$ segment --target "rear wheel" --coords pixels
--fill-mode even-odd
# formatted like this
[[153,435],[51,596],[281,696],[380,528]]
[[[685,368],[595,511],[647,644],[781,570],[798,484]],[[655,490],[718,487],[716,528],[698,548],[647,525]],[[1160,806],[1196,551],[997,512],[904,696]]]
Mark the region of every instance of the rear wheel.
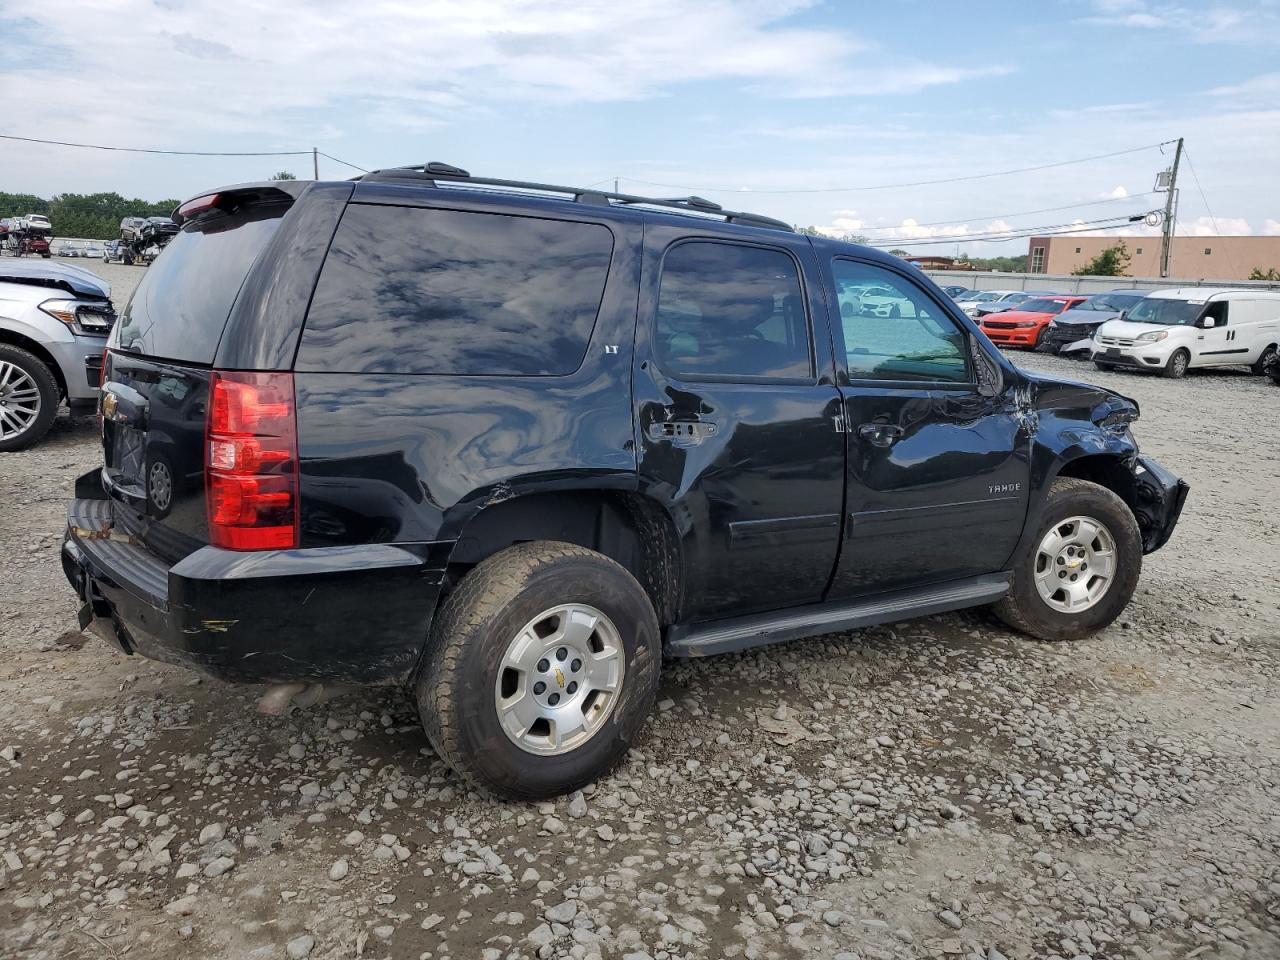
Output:
[[48,431],[56,415],[59,402],[58,386],[51,372],[40,359],[27,351],[10,345],[0,344],[0,452],[21,450],[33,445]]
[[1258,359],[1251,367],[1252,373],[1260,375],[1267,374],[1272,369],[1280,358],[1277,353],[1277,346],[1273,344],[1267,346]]
[[1092,482],[1064,477],[1054,482],[1047,496],[1039,527],[1027,548],[1016,558],[1010,593],[992,609],[1007,624],[1039,639],[1055,641],[1081,639],[1111,624],[1126,607],[1137,585],[1142,563],[1142,541],[1137,523],[1128,506],[1113,492]]
[[470,572],[446,600],[437,618],[415,694],[428,737],[441,757],[460,774],[506,796],[528,800],[552,797],[581,787],[607,772],[624,754],[648,714],[656,693],[661,655],[658,623],[648,596],[627,570],[603,555],[575,545],[544,541],[516,545],[485,560]]
[[1190,355],[1186,349],[1178,349],[1170,358],[1163,370],[1163,375],[1168,378],[1179,379],[1183,378],[1189,369]]

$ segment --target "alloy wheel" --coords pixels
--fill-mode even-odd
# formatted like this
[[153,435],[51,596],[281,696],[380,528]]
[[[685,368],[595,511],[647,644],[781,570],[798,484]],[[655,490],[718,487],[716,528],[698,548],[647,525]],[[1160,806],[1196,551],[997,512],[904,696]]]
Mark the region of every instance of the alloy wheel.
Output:
[[1041,599],[1054,610],[1077,615],[1095,606],[1110,588],[1117,571],[1117,557],[1114,537],[1104,524],[1090,517],[1076,516],[1058,522],[1046,532],[1037,548],[1034,559],[1034,580]]
[[624,648],[618,629],[602,611],[584,604],[572,603],[549,608],[530,620],[511,640],[501,660],[495,685],[495,705],[500,723],[508,738],[525,752],[546,756],[562,755],[581,746],[604,727],[621,694],[625,668]]
[[39,416],[42,403],[38,387],[34,379],[24,369],[9,361],[0,361],[0,440],[15,439],[32,428]]

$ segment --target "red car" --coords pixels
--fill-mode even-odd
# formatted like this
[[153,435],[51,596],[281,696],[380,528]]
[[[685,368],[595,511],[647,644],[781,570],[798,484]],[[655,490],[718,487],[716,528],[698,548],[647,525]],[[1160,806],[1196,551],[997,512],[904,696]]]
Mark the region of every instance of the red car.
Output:
[[1039,297],[1025,301],[1016,309],[989,315],[981,319],[980,326],[983,332],[998,346],[1020,346],[1034,349],[1039,345],[1042,335],[1055,316],[1084,302],[1087,298],[1083,296],[1063,295]]

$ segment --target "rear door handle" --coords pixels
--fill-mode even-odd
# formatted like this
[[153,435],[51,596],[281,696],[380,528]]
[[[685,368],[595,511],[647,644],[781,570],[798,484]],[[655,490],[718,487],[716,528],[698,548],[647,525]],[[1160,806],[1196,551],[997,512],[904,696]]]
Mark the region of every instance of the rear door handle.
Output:
[[902,437],[904,432],[902,428],[892,424],[878,423],[873,423],[860,424],[857,432],[859,437],[874,446],[881,447],[888,447]]

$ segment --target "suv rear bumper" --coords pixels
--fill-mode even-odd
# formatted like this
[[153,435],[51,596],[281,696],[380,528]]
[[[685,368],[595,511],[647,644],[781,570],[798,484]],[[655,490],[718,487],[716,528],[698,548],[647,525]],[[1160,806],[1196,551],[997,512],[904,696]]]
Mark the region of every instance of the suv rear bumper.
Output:
[[80,624],[125,653],[185,666],[230,682],[338,682],[367,683],[403,679],[412,671],[425,644],[452,543],[378,544],[246,553],[205,546],[172,566],[112,527],[110,500],[72,500],[61,558],[65,574],[81,600]]

